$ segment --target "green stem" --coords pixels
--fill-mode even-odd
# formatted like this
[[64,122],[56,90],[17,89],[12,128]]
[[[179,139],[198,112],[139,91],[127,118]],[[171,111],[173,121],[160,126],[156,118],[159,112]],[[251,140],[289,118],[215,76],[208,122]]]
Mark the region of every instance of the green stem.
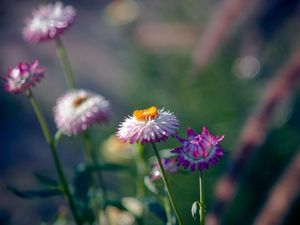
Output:
[[75,204],[70,191],[64,175],[60,160],[59,159],[56,148],[56,144],[51,135],[46,121],[40,108],[38,103],[34,97],[31,91],[30,90],[27,94],[27,95],[33,107],[39,122],[44,135],[46,141],[50,147],[52,155],[55,165],[56,171],[60,180],[60,182],[62,186],[63,191],[67,200],[72,213],[74,219],[77,225],[82,225],[82,222],[81,222],[76,210]]
[[[88,132],[87,131],[83,133],[85,142],[86,150],[86,154],[88,155],[90,166],[95,167],[95,169],[98,164],[97,157],[92,150],[91,146],[90,145],[90,136]],[[102,171],[98,169],[97,172],[98,178],[101,188],[103,192],[103,198],[106,205],[108,199],[107,195],[108,196],[106,187],[104,181],[102,173]]]
[[155,143],[151,143],[154,151],[154,153],[156,157],[159,164],[160,169],[163,181],[165,185],[167,194],[168,194],[169,199],[174,210],[179,223],[179,225],[184,225],[182,217],[178,209],[173,196],[165,170],[161,161],[161,159],[157,149]]
[[[143,153],[144,155],[144,149],[143,145],[139,142],[137,144],[137,153],[135,161],[136,163],[136,176],[137,174],[136,183],[136,197],[141,199],[142,198],[145,196],[145,192],[144,179],[146,168]],[[143,210],[142,215],[136,219],[137,224],[139,225],[143,225],[144,223],[144,216],[145,212],[143,208]]]
[[82,223],[76,210],[76,207],[72,196],[66,180],[63,171],[59,157],[57,153],[56,149],[53,144],[51,146],[52,154],[55,164],[56,170],[60,180],[61,184],[69,205],[74,219],[77,225],[82,225]]
[[93,159],[94,157],[92,151],[92,149],[90,141],[90,137],[87,131],[86,130],[83,134],[83,138],[84,150],[86,160],[88,165],[92,167],[92,169],[95,165],[94,164],[94,159]]
[[203,173],[204,172],[200,171],[199,180],[199,185],[200,201],[200,207],[199,211],[200,221],[200,225],[205,225],[205,210],[204,195],[203,180],[204,178]]
[[71,89],[75,88],[76,84],[75,86],[74,76],[73,74],[71,65],[67,55],[66,51],[60,38],[59,37],[55,39],[56,41],[56,47],[57,55],[59,58],[63,67],[65,75],[65,78],[69,89]]
[[[98,164],[98,158],[96,154],[94,152],[91,146],[91,140],[88,131],[85,131],[83,134],[83,140],[85,148],[85,155],[88,165],[92,168],[96,168]],[[99,169],[97,171],[97,178],[102,191],[102,195],[104,203],[105,204],[101,206],[105,216],[108,224],[111,224],[108,216],[106,213],[106,205],[108,201],[108,197],[107,190],[105,185],[104,180],[102,173],[102,172],[99,167]],[[94,187],[95,185],[95,181],[92,175],[91,179],[91,183]]]
[[[92,149],[88,132],[86,130],[83,134],[82,139],[84,147],[84,154],[86,162],[88,166],[88,167],[93,168],[94,166],[93,156]],[[89,192],[90,190],[92,200],[98,198],[95,198],[96,185],[95,182],[93,174],[93,170],[89,170],[92,172],[89,175],[88,180],[89,178]],[[95,217],[99,219],[100,217],[100,213],[98,205],[98,201],[95,205],[94,203],[96,202],[92,201],[92,205]]]
[[63,131],[61,130],[59,130],[55,133],[53,143],[55,148],[57,148],[58,143],[63,135]]
[[137,151],[138,153],[136,159],[137,178],[136,183],[136,194],[138,198],[140,198],[144,197],[145,192],[144,183],[145,168],[145,164],[143,156],[144,149],[142,144],[141,143],[137,143]]
[[42,113],[39,105],[32,93],[30,89],[27,94],[27,96],[29,99],[32,105],[38,120],[45,138],[46,142],[50,145],[52,141],[52,138],[50,132],[48,128],[47,123]]

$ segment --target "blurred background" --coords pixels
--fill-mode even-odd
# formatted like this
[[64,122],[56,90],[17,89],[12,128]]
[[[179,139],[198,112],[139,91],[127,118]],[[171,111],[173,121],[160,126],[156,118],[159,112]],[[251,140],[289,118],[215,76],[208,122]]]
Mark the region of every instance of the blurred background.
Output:
[[[240,140],[240,135],[248,120],[259,108],[265,98],[264,94],[267,87],[298,52],[300,9],[300,0],[256,0],[252,1],[240,0],[167,0],[163,1],[125,0],[103,1],[75,0],[63,2],[75,7],[77,11],[76,22],[63,34],[62,39],[70,57],[78,86],[102,94],[111,102],[113,110],[113,120],[109,125],[93,128],[92,137],[96,146],[100,146],[103,141],[116,131],[118,123],[135,109],[140,109],[153,105],[173,111],[181,122],[180,135],[185,136],[186,128],[191,127],[199,131],[203,125],[207,125],[213,134],[225,134],[223,145],[226,154],[217,166],[205,172],[207,211],[214,209],[214,191],[219,178],[228,170]],[[8,94],[1,87],[0,92],[0,141],[0,224],[24,225],[48,223],[59,208],[64,207],[64,201],[59,198],[31,201],[18,198],[6,190],[6,185],[12,185],[28,189],[38,186],[32,173],[39,171],[56,177],[49,149],[44,140],[31,106],[25,96]],[[226,209],[222,224],[253,224],[273,188],[287,166],[297,154],[300,142],[300,93],[295,84],[300,80],[295,78],[291,85],[282,90],[288,94],[278,100],[271,116],[266,110],[266,130],[260,143],[254,146],[252,154],[244,160],[238,182],[236,194]],[[31,16],[32,9],[49,2],[34,0],[23,1],[9,0],[1,0],[0,15],[0,74],[5,75],[8,67],[14,66],[20,61],[31,61],[38,58],[41,64],[47,66],[47,76],[34,90],[54,133],[55,130],[52,111],[57,97],[63,94],[66,87],[61,66],[56,56],[54,41],[31,45],[22,40],[22,30],[25,18]],[[170,177],[187,224],[197,224],[191,217],[190,209],[193,202],[198,200],[197,173],[178,173]],[[82,159],[81,141],[75,138],[63,138],[60,151],[68,177],[72,176],[73,169]],[[288,207],[281,224],[299,224],[298,216],[300,207],[299,188],[300,172],[298,167],[298,190]],[[133,187],[126,182],[127,177],[118,177],[106,175],[107,185],[111,190],[129,195],[133,194]],[[159,145],[158,148],[175,148],[178,144],[175,139]],[[161,224],[152,214],[146,224]],[[299,60],[291,66],[300,66]],[[300,75],[299,68],[295,73]]]

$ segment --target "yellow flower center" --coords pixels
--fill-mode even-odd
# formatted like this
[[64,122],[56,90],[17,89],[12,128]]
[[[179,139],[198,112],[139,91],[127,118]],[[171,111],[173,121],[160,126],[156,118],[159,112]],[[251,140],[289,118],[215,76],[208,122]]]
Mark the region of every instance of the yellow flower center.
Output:
[[80,97],[76,98],[73,102],[73,106],[76,108],[86,101],[88,98],[87,96],[83,96],[85,97]]
[[158,112],[157,107],[153,106],[142,110],[136,110],[133,112],[133,116],[139,121],[145,121],[149,119],[153,119],[158,116]]

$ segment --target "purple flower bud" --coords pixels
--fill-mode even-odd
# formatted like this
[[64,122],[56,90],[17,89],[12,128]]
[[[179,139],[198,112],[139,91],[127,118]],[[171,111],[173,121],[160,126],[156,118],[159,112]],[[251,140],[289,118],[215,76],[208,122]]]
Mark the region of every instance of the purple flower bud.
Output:
[[225,153],[219,144],[225,136],[215,136],[211,135],[206,127],[203,127],[202,133],[198,134],[190,128],[187,131],[188,139],[178,137],[178,139],[182,145],[182,146],[175,148],[170,152],[177,154],[177,159],[178,165],[182,165],[186,169],[190,168],[193,171],[198,170],[202,171],[211,167],[215,165],[223,155]]

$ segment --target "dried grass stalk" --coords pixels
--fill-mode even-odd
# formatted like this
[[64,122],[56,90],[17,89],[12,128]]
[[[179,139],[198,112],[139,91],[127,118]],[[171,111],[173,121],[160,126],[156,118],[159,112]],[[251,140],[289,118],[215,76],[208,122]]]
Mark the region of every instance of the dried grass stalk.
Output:
[[284,217],[288,211],[294,199],[299,195],[300,185],[300,150],[299,153],[295,156],[293,161],[290,164],[282,176],[277,183],[273,188],[270,194],[266,203],[261,212],[254,222],[254,225],[277,225],[282,224]]
[[294,55],[272,80],[271,80],[266,88],[261,101],[256,110],[249,118],[244,127],[238,140],[238,143],[235,149],[233,159],[228,170],[225,175],[221,178],[217,184],[215,192],[215,202],[212,210],[207,217],[207,225],[215,225],[219,224],[222,216],[229,203],[234,196],[239,178],[247,162],[247,160],[262,143],[264,140],[270,123],[274,115],[274,113],[282,101],[288,97],[295,89],[297,87],[300,80],[300,51],[297,51]]

